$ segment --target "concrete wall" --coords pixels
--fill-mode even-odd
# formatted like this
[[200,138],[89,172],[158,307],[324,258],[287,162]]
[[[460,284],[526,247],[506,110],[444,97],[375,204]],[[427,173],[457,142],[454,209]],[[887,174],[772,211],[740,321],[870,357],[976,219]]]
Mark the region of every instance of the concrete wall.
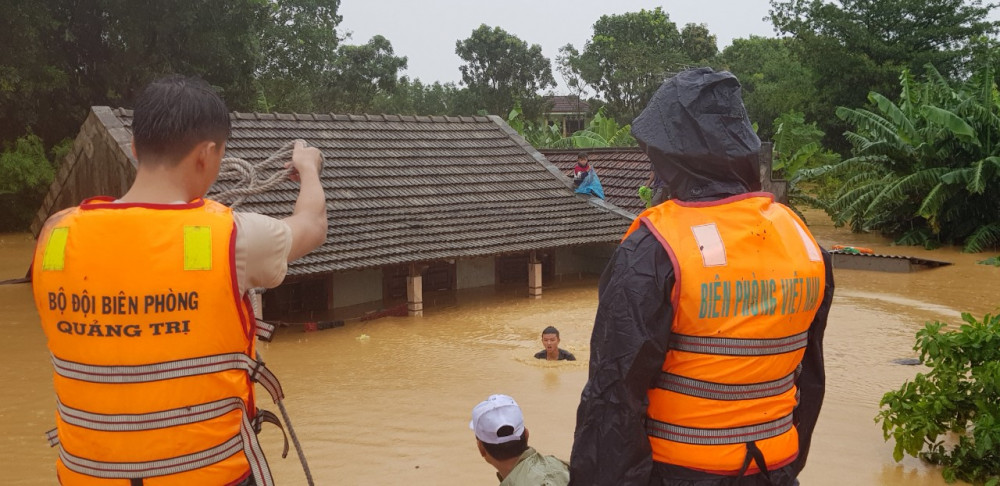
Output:
[[495,260],[493,256],[468,259],[461,259],[456,262],[456,283],[457,289],[480,287],[493,285],[495,281]]
[[579,274],[586,274],[601,275],[617,245],[610,244],[597,244],[569,247],[557,248],[555,258],[555,272],[557,276],[571,276]]
[[340,272],[332,274],[332,290],[333,296],[332,301],[334,309],[372,301],[382,300],[382,272],[380,268],[357,271]]

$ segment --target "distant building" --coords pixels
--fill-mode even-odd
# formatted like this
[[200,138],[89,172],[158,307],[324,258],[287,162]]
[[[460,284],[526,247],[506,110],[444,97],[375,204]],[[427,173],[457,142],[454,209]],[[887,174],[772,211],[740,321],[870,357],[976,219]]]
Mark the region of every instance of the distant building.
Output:
[[547,123],[559,123],[562,128],[562,135],[565,137],[585,128],[587,126],[589,110],[589,105],[587,101],[581,99],[577,96],[570,95],[566,96],[549,96],[545,97],[545,102],[551,106],[543,115]]
[[[633,214],[600,200],[573,194],[571,181],[497,117],[436,117],[303,114],[232,113],[233,128],[226,155],[260,163],[290,140],[301,138],[322,151],[326,160],[321,179],[327,195],[329,229],[324,245],[290,265],[285,284],[264,294],[264,313],[267,318],[294,320],[315,316],[344,318],[399,302],[407,302],[410,315],[422,315],[425,292],[507,284],[526,285],[529,296],[541,296],[543,282],[563,276],[600,273]],[[134,179],[135,169],[130,147],[132,111],[95,106],[85,121],[71,151],[60,168],[31,229],[37,234],[47,216],[95,195],[121,196]],[[249,198],[237,209],[282,218],[292,213],[298,185],[287,181],[271,191]],[[220,178],[208,195],[233,186],[235,180]]]

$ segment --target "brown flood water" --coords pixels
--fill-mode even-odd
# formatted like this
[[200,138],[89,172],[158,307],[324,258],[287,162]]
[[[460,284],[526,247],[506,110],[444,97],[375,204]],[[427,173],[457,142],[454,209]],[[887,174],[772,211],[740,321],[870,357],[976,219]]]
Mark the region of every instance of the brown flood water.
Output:
[[[589,336],[596,305],[596,279],[547,286],[542,300],[523,299],[521,290],[459,291],[454,305],[427,309],[424,318],[388,318],[315,333],[284,332],[260,350],[283,384],[289,410],[318,485],[393,484],[434,485],[496,484],[493,469],[479,457],[468,423],[471,408],[492,392],[514,395],[524,410],[531,444],[542,452],[569,459],[578,398],[586,379]],[[1000,269],[975,264],[988,255],[965,255],[951,248],[931,252],[909,247],[888,247],[882,238],[831,228],[822,213],[808,213],[813,230],[822,245],[847,244],[872,247],[878,251],[950,261],[956,265],[906,275],[845,270],[836,272],[837,292],[826,335],[827,393],[808,464],[800,479],[804,485],[945,485],[938,470],[910,458],[896,465],[874,419],[881,395],[920,371],[919,367],[892,364],[893,359],[914,357],[913,334],[927,320],[958,322],[960,311],[970,311],[979,317],[1000,307]],[[54,485],[55,450],[48,448],[41,434],[52,425],[54,409],[50,364],[28,285],[0,286],[0,376],[6,391],[0,403],[0,457],[4,457],[4,485]],[[33,242],[27,234],[0,235],[0,280],[24,275]],[[280,460],[281,437],[277,429],[265,427],[261,438],[279,484],[304,484],[304,477],[294,453]],[[539,331],[548,324],[561,330],[563,345],[583,361],[550,363],[531,358],[540,348]]]

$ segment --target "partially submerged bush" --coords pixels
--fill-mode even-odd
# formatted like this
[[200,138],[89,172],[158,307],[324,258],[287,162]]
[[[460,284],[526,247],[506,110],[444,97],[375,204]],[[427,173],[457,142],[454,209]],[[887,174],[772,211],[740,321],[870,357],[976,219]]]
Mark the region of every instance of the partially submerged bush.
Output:
[[986,315],[980,322],[967,313],[962,313],[965,323],[957,330],[945,330],[942,322],[927,323],[917,334],[917,342],[914,349],[920,352],[920,361],[932,369],[926,374],[918,373],[912,382],[908,381],[899,389],[885,394],[880,403],[882,409],[875,420],[882,423],[884,439],[895,439],[893,458],[899,462],[905,454],[943,466],[942,474],[948,483],[958,479],[989,486],[1000,486],[1000,316]]

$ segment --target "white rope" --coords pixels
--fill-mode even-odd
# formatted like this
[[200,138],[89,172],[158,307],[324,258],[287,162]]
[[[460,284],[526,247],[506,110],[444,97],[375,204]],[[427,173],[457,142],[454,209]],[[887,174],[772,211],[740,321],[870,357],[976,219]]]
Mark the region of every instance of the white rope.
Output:
[[[221,160],[219,177],[233,178],[237,179],[233,187],[213,195],[212,199],[234,208],[238,206],[251,196],[263,193],[286,181],[294,171],[290,164],[286,169],[285,164],[291,161],[295,145],[299,141],[306,147],[305,140],[297,139],[285,144],[264,161],[256,165],[243,159],[232,157]],[[314,481],[304,453],[282,399],[275,399],[304,471],[308,486],[314,486]],[[269,177],[262,179],[257,171],[276,165],[281,168]],[[251,299],[255,316],[262,316],[256,297]],[[257,288],[251,292],[261,293]],[[260,352],[256,357],[260,361]]]
[[[304,140],[298,139],[285,144],[264,161],[258,164],[254,164],[246,160],[233,157],[224,158],[221,163],[219,177],[226,179],[236,179],[231,188],[213,195],[211,198],[232,208],[239,206],[250,196],[263,193],[283,183],[295,171],[291,166],[285,168],[285,164],[291,161],[295,143],[301,141],[305,145]],[[276,166],[282,169],[265,178],[261,176],[262,171],[272,166]]]

